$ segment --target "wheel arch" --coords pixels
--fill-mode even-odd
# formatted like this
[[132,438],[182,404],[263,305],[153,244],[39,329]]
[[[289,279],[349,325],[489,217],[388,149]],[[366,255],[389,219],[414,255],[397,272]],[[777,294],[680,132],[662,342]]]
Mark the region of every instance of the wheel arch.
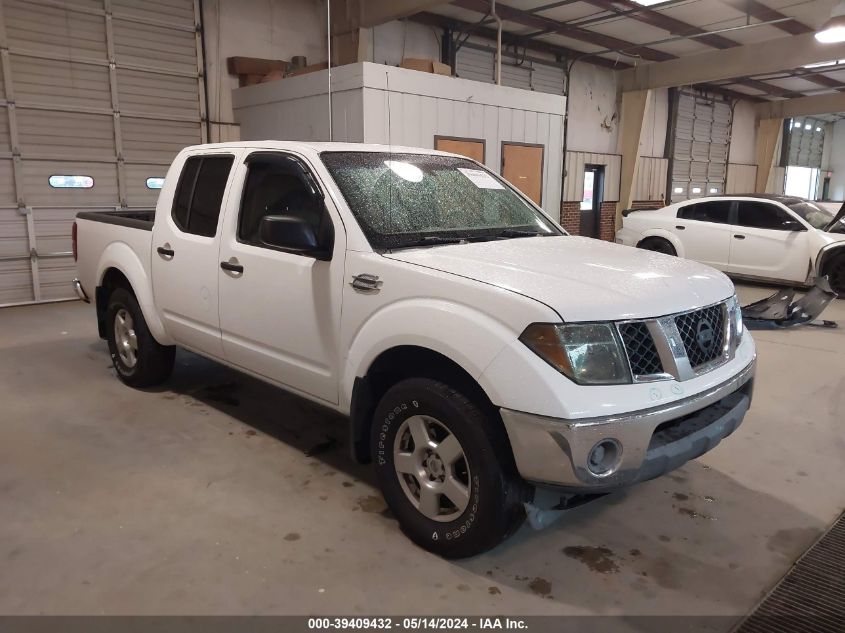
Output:
[[353,458],[360,463],[368,463],[372,460],[369,439],[373,415],[379,400],[392,386],[407,378],[428,378],[442,382],[460,391],[483,409],[490,419],[502,424],[497,408],[479,382],[459,363],[438,351],[418,345],[398,345],[382,351],[372,362],[364,375],[356,377],[353,385],[350,412],[350,445]]
[[644,232],[642,236],[637,243],[637,247],[639,248],[643,242],[651,238],[659,238],[664,239],[672,245],[679,257],[684,257],[684,250],[681,240],[676,235],[665,229],[651,229]]
[[817,277],[821,277],[827,275],[827,269],[833,261],[845,256],[845,241],[841,242],[835,242],[822,249],[818,256],[815,268]]
[[100,336],[104,337],[105,308],[110,294],[117,287],[124,287],[131,291],[137,299],[147,325],[155,340],[163,345],[172,345],[174,341],[168,336],[155,306],[151,279],[137,254],[129,245],[119,242],[113,242],[107,246],[100,258],[98,265],[97,285],[95,291],[97,309],[98,325]]

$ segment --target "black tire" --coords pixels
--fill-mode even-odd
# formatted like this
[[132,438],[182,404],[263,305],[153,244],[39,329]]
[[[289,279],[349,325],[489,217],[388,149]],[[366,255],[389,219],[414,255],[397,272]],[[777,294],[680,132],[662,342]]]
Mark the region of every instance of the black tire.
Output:
[[[476,404],[464,395],[443,383],[423,378],[413,378],[399,382],[388,390],[377,406],[371,434],[372,448],[378,479],[386,501],[405,534],[420,547],[446,558],[464,558],[484,552],[494,547],[516,531],[525,519],[526,486],[516,471],[509,443],[500,420],[492,419]],[[455,436],[460,445],[463,457],[451,466],[446,466],[450,475],[466,477],[468,494],[465,509],[461,512],[457,505],[448,510],[455,516],[449,520],[436,520],[425,515],[417,506],[406,491],[420,481],[408,475],[400,475],[395,467],[395,450],[399,430],[404,429],[399,443],[411,433],[404,423],[417,416],[429,416],[437,422],[429,423],[433,434],[447,431]],[[452,504],[445,495],[439,497],[438,508]]]
[[638,244],[638,248],[673,256],[677,256],[677,253],[673,245],[666,239],[658,237],[651,237],[643,240]]
[[831,288],[841,299],[845,299],[845,254],[841,254],[837,256],[825,266],[825,274],[828,278]]
[[[171,375],[175,356],[175,347],[161,345],[154,339],[147,326],[142,312],[135,296],[125,288],[117,288],[111,294],[108,301],[106,319],[106,337],[113,364],[121,381],[132,387],[139,388],[153,386],[164,382]],[[134,364],[126,360],[126,351],[122,356],[118,349],[117,318],[119,313],[124,320],[127,314],[131,319],[131,330],[137,343],[137,350],[133,350],[135,360]]]

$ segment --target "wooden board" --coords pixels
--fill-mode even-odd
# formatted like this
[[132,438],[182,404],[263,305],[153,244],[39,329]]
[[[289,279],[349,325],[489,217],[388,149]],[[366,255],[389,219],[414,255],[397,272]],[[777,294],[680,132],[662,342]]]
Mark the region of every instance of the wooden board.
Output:
[[542,200],[544,148],[542,145],[530,145],[502,142],[502,176],[521,191],[539,206]]
[[437,136],[435,139],[435,149],[441,151],[449,152],[465,156],[483,164],[485,159],[485,142],[481,140]]

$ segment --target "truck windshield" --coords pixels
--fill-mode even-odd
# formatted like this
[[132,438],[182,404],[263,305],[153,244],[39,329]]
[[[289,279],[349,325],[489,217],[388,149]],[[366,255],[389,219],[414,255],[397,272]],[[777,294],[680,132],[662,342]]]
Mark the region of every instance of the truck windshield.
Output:
[[563,234],[550,221],[513,191],[505,182],[473,162],[463,158],[426,154],[363,152],[322,152],[321,157],[373,247],[388,250],[392,249],[497,239],[509,239]]

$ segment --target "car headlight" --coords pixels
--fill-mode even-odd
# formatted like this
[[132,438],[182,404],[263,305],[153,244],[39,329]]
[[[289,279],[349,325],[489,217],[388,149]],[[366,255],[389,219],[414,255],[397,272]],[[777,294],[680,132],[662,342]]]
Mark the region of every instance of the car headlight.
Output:
[[536,323],[527,327],[518,339],[557,370],[578,384],[598,384],[603,385],[632,383],[632,379],[623,351],[614,326],[607,323],[584,323],[562,324]]
[[728,312],[733,332],[733,339],[735,344],[738,345],[743,333],[743,328],[742,309],[739,303],[737,296],[733,295],[727,302]]

